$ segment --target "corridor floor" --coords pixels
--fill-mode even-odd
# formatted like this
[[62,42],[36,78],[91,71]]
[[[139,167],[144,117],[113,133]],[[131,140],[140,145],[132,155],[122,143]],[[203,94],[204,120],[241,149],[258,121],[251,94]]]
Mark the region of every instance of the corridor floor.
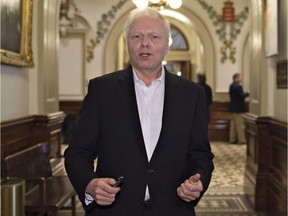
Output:
[[[237,145],[224,142],[212,142],[211,145],[212,150],[215,156],[214,161],[215,168],[213,174],[210,186],[205,194],[197,206],[196,209],[197,216],[256,216],[249,201],[245,195],[244,190],[244,175],[246,155],[246,145]],[[78,200],[77,207],[77,216],[84,216],[84,213]],[[70,212],[62,211],[58,216],[68,216]]]
[[204,196],[201,200],[196,208],[197,216],[256,216],[256,215],[252,208],[251,204],[247,198],[244,192],[244,175],[246,156],[246,145],[239,145],[231,144],[224,142],[212,142],[211,145],[212,150],[215,156],[214,161],[214,165],[215,167],[210,185]]

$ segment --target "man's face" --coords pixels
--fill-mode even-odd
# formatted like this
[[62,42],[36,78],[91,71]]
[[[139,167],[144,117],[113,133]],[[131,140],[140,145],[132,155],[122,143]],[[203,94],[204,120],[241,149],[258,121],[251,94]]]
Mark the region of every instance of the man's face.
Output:
[[136,18],[135,18],[131,25],[130,30],[127,37],[127,44],[131,62],[134,67],[138,70],[142,72],[153,72],[158,69],[162,65],[162,61],[169,50],[169,36],[162,21],[155,17],[147,16],[141,16]]
[[235,82],[240,83],[241,81],[241,76],[239,74],[236,78],[235,76]]

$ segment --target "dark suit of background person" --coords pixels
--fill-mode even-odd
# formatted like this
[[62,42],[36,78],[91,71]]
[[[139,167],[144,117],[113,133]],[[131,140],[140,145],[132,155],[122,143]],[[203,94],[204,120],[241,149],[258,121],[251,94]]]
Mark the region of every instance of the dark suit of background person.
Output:
[[210,106],[212,103],[213,98],[212,94],[212,90],[210,86],[206,83],[206,75],[204,74],[197,74],[197,84],[198,84],[202,87],[203,87],[205,94],[207,110],[207,119],[209,123],[210,120]]
[[[145,215],[162,216],[195,216],[194,208],[207,189],[210,181],[213,169],[213,155],[211,151],[208,136],[204,91],[197,84],[168,72],[161,64],[161,57],[157,67],[165,77],[164,101],[161,131],[154,151],[150,160],[146,152],[144,138],[142,131],[135,89],[135,75],[139,74],[139,65],[134,58],[140,57],[136,55],[131,57],[132,66],[126,69],[112,73],[90,80],[87,94],[83,102],[79,120],[71,143],[65,152],[65,167],[68,175],[86,211],[86,216],[141,216]],[[153,57],[145,54],[139,58],[145,61],[139,64],[145,64],[147,59],[153,61],[157,58],[152,48],[156,44],[151,41],[147,42],[146,33],[148,27],[153,24],[155,32],[159,31],[159,27],[146,16],[139,19],[134,25],[144,32],[142,42],[142,36],[136,36],[128,34],[129,40],[141,40],[141,46],[151,48],[149,52]],[[119,187],[113,188],[112,186],[119,175],[124,177],[124,183]],[[150,198],[146,201],[146,193],[148,185]],[[97,157],[97,167],[95,172],[93,164]],[[149,13],[160,13],[155,10],[147,9]],[[150,40],[159,40],[153,36]],[[167,32],[166,44],[169,37]],[[198,185],[202,185],[200,191]],[[88,197],[92,197],[89,202]],[[150,19],[159,19],[154,17]]]
[[237,143],[242,144],[246,143],[246,141],[244,131],[244,123],[242,115],[245,111],[245,98],[249,96],[249,93],[243,91],[243,89],[241,85],[240,86],[241,79],[241,75],[237,73],[233,75],[233,83],[231,84],[229,88],[230,102],[230,112],[231,116],[230,129],[230,143]]

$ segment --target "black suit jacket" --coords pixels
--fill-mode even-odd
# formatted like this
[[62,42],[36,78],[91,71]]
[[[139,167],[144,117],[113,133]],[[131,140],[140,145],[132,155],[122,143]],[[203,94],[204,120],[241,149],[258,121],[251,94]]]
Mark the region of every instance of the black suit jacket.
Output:
[[[65,152],[65,164],[68,175],[86,210],[86,215],[104,216],[139,216],[143,214],[143,203],[146,185],[148,185],[154,214],[160,216],[193,216],[195,206],[199,199],[189,203],[181,200],[177,195],[176,188],[193,174],[200,173],[204,189],[202,196],[209,184],[213,167],[213,156],[208,138],[205,99],[203,90],[196,84],[165,71],[165,90],[162,128],[158,142],[150,162],[148,162],[137,107],[132,68],[130,67],[125,70],[119,71],[96,78],[90,81],[87,95],[84,99],[78,124],[71,143]],[[124,176],[125,180],[113,205],[104,207],[98,205],[94,202],[86,207],[84,200],[86,186],[93,178],[102,177],[117,177]],[[93,161],[97,156],[97,169],[94,173]]]
[[244,113],[245,111],[245,98],[249,96],[249,93],[243,91],[243,88],[239,83],[235,82],[234,82],[230,85],[229,90],[230,101],[229,108],[230,112],[235,113]]

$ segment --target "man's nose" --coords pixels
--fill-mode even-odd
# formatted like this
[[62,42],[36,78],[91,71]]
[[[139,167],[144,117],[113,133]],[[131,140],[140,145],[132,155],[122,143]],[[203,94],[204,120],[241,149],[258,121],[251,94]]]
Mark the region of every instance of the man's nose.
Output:
[[149,41],[148,37],[143,37],[142,41],[141,42],[142,47],[148,47],[149,45]]

